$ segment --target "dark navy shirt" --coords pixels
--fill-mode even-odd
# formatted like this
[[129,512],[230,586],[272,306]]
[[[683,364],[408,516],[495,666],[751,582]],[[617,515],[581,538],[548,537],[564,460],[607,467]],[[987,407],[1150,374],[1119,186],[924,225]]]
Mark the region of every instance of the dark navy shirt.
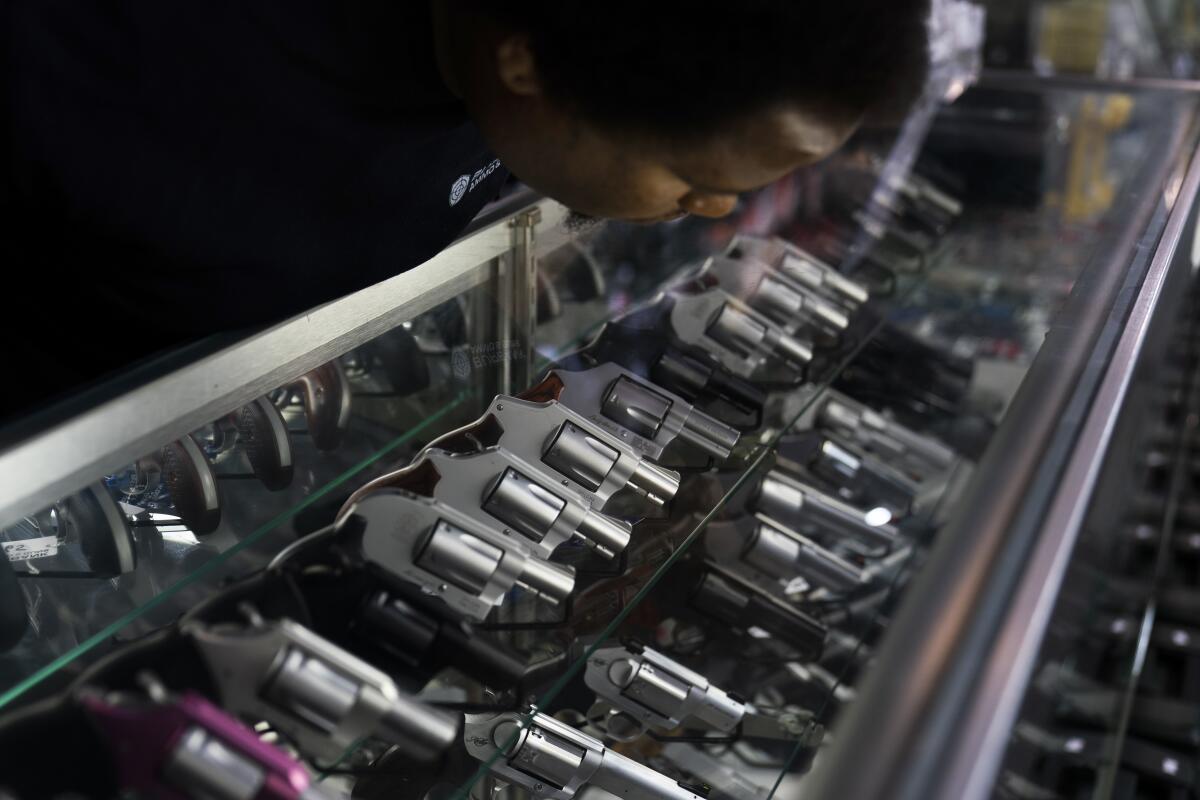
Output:
[[2,194],[6,258],[6,354],[37,364],[44,381],[82,382],[145,355],[206,334],[268,324],[395,275],[426,260],[447,245],[497,192],[507,175],[456,98],[445,88],[436,66],[429,4],[423,0],[203,0],[0,0],[6,19]]

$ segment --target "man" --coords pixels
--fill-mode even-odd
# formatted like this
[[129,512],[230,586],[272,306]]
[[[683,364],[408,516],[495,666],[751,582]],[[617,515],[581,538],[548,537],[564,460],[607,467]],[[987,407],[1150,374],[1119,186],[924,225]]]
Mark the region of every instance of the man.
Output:
[[865,117],[918,82],[924,61],[926,0],[746,0],[731,4],[688,0],[523,0],[207,0],[201,3],[136,0],[6,0],[4,165],[0,178],[11,290],[4,335],[31,397],[69,389],[147,355],[208,334],[268,324],[392,276],[427,259],[449,244],[511,174],[584,215],[655,223],[689,214],[718,217],[733,209],[739,193],[760,187],[833,151]]

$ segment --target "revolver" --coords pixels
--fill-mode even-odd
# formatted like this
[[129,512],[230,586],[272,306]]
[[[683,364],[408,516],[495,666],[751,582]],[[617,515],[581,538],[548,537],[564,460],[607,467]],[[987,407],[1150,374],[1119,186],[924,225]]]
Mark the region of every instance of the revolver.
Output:
[[[449,666],[481,683],[504,691],[530,678],[532,670],[522,656],[473,627],[440,598],[377,565],[365,562],[348,542],[318,551],[312,549],[294,554],[279,566],[231,585],[184,617],[184,623],[197,620],[209,625],[245,619],[242,609],[247,603],[271,618],[287,617],[304,619],[306,626],[393,677],[406,687],[419,688],[438,672]],[[342,532],[352,540],[362,530],[357,516],[346,524],[357,532]]]
[[920,490],[920,484],[882,460],[867,454],[833,436],[815,430],[783,437],[778,441],[776,468],[810,479],[828,492],[851,504],[865,508],[884,507],[895,519],[909,515]]
[[503,448],[492,447],[472,452],[454,453],[431,446],[409,465],[366,484],[352,495],[339,516],[344,516],[353,505],[384,489],[400,489],[431,497],[443,505],[455,508],[478,523],[495,531],[501,541],[507,540],[547,557],[562,543],[575,538],[609,559],[626,548],[633,528],[629,523],[594,510],[592,499],[575,493],[568,478],[555,479],[541,458],[532,463]]
[[370,736],[403,746],[406,752],[423,761],[435,758],[453,743],[458,732],[458,721],[449,714],[428,707],[401,692],[385,673],[289,619],[267,622],[251,611],[249,624],[185,622],[181,632],[192,642],[209,671],[224,708],[245,719],[266,720],[309,756],[333,762],[359,738]]
[[726,292],[750,305],[793,336],[805,331],[813,332],[836,343],[851,325],[851,313],[847,308],[828,298],[779,269],[757,259],[744,257],[739,259],[723,256],[714,256],[706,261],[697,277],[701,281],[712,280]]
[[616,492],[627,488],[660,507],[673,498],[679,487],[679,473],[657,466],[618,437],[557,401],[540,402],[499,394],[479,421],[436,440],[430,447],[449,449],[451,440],[467,439],[483,448],[499,448],[524,462],[548,470],[557,481],[566,485],[599,512]]
[[834,382],[834,387],[847,395],[876,408],[891,409],[902,423],[912,428],[921,429],[936,421],[952,423],[962,415],[961,408],[970,389],[974,366],[970,361],[946,353],[921,341],[892,325],[888,325],[865,346]]
[[797,377],[801,377],[814,356],[811,343],[796,338],[770,318],[719,288],[708,288],[699,292],[682,287],[669,293],[666,300],[672,303],[669,317],[674,337],[686,344],[703,350],[725,369],[740,377],[752,380],[770,366],[782,366]]
[[702,787],[689,787],[616,752],[598,740],[547,715],[535,713],[527,723],[517,711],[491,715],[467,715],[464,736],[467,752],[476,759],[487,762],[499,751],[501,755],[489,767],[497,776],[528,791],[538,800],[569,800],[588,784],[619,796],[651,800],[704,800],[706,793]]
[[705,532],[706,551],[712,559],[745,575],[756,585],[776,585],[780,582],[789,583],[800,577],[808,587],[822,589],[835,594],[849,593],[868,583],[871,577],[868,572],[809,539],[760,515],[711,522]]
[[[482,621],[512,588],[519,585],[556,604],[569,596],[574,588],[574,570],[543,560],[525,540],[498,531],[450,505],[398,489],[376,488],[352,500],[342,516],[343,547],[354,548],[377,573],[413,583],[429,596],[439,597],[453,610],[472,620]],[[502,477],[496,491],[516,473],[510,468]],[[356,525],[347,528],[345,522],[356,517]],[[530,488],[530,495],[535,501],[542,497]]]
[[706,353],[693,348],[682,348],[670,341],[670,336],[663,329],[664,309],[660,306],[650,306],[628,314],[618,320],[608,322],[596,338],[583,349],[560,359],[557,365],[560,369],[582,371],[607,362],[616,363],[691,402],[723,401],[740,417],[750,415],[752,423],[743,427],[751,429],[759,427],[758,418],[767,399],[765,391],[749,381],[734,375],[718,364]]
[[635,738],[649,727],[672,730],[694,721],[726,733],[739,729],[745,737],[796,740],[819,743],[823,736],[823,728],[813,723],[812,713],[788,713],[773,717],[761,714],[751,705],[713,686],[706,677],[647,647],[632,643],[597,649],[588,660],[584,676],[585,684],[613,709],[604,722],[606,734],[622,742]]
[[[712,636],[746,636],[753,627],[766,632],[771,639],[787,646],[800,660],[816,660],[822,652],[827,631],[822,623],[791,603],[783,601],[769,591],[694,551],[689,551],[665,573],[653,596],[668,605],[657,610],[656,619],[677,618],[689,625],[700,625]],[[600,631],[653,576],[684,540],[695,522],[676,523],[655,524],[630,552],[628,569],[623,574],[595,582],[580,590],[572,603],[569,629],[576,637]],[[645,617],[632,616],[626,622],[629,635],[653,641],[660,631],[654,626],[644,627]]]
[[615,363],[607,363],[582,371],[551,369],[544,380],[521,395],[524,399],[542,402],[556,400],[615,436],[652,460],[659,460],[667,446],[678,437],[720,461],[728,458],[741,436],[738,431],[696,408],[683,398],[639,376]]
[[[865,452],[901,469],[916,480],[920,481],[944,472],[952,466],[956,456],[953,450],[933,437],[915,431],[840,392],[830,389],[814,404],[808,414],[812,426],[832,433]],[[797,427],[806,426],[803,419]]]
[[900,539],[900,531],[892,524],[892,514],[884,508],[875,508],[865,511],[845,503],[779,470],[771,470],[760,482],[751,504],[755,511],[791,530],[803,533],[815,532],[820,539],[822,534],[844,537],[850,542],[857,543],[871,551],[890,550]]
[[817,257],[779,237],[762,237],[747,235],[739,235],[733,239],[725,253],[731,259],[757,261],[767,265],[796,283],[852,313],[869,300],[869,290],[859,283],[847,277]]
[[194,692],[188,691],[176,696],[167,696],[159,686],[147,697],[128,692],[104,694],[88,688],[80,693],[79,702],[90,721],[110,747],[120,791],[167,800],[316,800],[340,796],[312,782],[303,765]]

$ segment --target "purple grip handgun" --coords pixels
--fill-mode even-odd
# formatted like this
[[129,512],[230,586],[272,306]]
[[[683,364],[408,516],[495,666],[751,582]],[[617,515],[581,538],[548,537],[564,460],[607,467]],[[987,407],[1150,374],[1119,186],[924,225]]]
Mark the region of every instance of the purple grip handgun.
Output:
[[202,797],[224,800],[329,800],[335,797],[313,783],[302,764],[257,736],[254,732],[195,692],[187,692],[158,703],[137,696],[129,702],[91,693],[81,696],[81,704],[110,744],[122,789],[166,800],[195,800]]

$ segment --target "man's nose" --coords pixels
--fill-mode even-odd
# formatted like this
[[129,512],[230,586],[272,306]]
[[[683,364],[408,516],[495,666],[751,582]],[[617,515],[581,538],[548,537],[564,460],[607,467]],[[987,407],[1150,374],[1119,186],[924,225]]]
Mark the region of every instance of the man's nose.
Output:
[[725,216],[732,212],[736,206],[738,199],[737,194],[722,194],[698,192],[692,191],[679,200],[680,207],[690,214],[703,217],[716,218]]

